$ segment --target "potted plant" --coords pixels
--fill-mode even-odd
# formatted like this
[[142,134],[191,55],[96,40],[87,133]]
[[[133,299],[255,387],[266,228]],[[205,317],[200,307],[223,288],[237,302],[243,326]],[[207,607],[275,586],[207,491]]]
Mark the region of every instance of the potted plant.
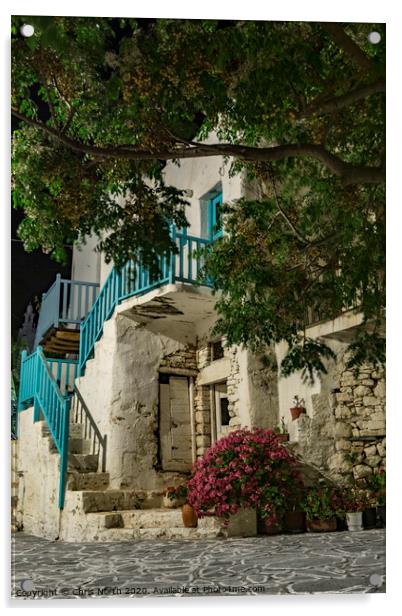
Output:
[[363,522],[363,527],[366,529],[372,529],[376,527],[377,523],[377,514],[376,510],[378,497],[377,496],[378,487],[376,479],[372,479],[376,476],[374,475],[370,475],[361,482],[362,486],[367,490],[368,504],[364,511],[362,516]]
[[290,533],[301,533],[306,531],[306,515],[302,508],[303,499],[305,490],[302,482],[296,482],[293,484],[290,496],[287,501],[286,506],[286,511],[284,515],[284,530]]
[[292,403],[293,405],[290,409],[291,416],[293,421],[299,418],[299,417],[302,413],[306,413],[305,404],[305,402],[303,398],[299,398],[299,396],[295,395]]
[[302,509],[306,513],[307,525],[307,529],[311,532],[324,532],[335,531],[337,527],[337,523],[336,518],[342,510],[342,502],[339,490],[335,487],[324,484],[307,488],[304,499],[301,504]]
[[274,429],[275,434],[277,434],[278,439],[282,442],[288,442],[289,440],[289,434],[287,430],[287,426],[286,425],[283,417],[282,416],[280,425],[275,428]]
[[376,507],[377,527],[386,527],[386,474],[384,470],[379,472],[372,475],[368,478],[368,482],[372,503]]
[[278,522],[283,514],[291,488],[292,480],[299,477],[296,460],[281,443],[274,431],[261,428],[243,428],[232,432],[217,441],[205,452],[204,456],[196,461],[193,468],[193,475],[188,483],[188,501],[195,509],[198,517],[210,515],[211,509],[217,517],[223,518],[224,524],[228,525],[231,515],[235,514],[242,508],[253,508],[258,512],[260,520],[269,527]]
[[187,501],[188,489],[186,484],[181,484],[176,487],[169,487],[166,491],[166,496],[171,500],[181,504],[182,513],[182,517],[183,523],[186,528],[194,528],[198,526],[198,520],[197,515],[193,507]]
[[357,484],[352,484],[343,486],[342,491],[343,508],[346,515],[347,526],[349,531],[358,531],[363,530],[363,511],[369,506],[369,499],[367,489],[361,487]]
[[385,471],[382,471],[374,476],[377,478],[378,487],[377,498],[377,505],[376,509],[379,526],[385,528],[386,524],[386,475]]

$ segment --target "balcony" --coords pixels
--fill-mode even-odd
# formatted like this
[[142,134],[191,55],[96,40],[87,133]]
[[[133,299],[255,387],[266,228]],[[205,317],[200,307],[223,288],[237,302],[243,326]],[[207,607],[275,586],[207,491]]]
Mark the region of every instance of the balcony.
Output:
[[152,276],[147,268],[140,262],[128,261],[120,271],[114,267],[100,291],[99,284],[62,279],[58,274],[52,287],[43,295],[35,341],[35,348],[41,346],[48,357],[64,357],[69,354],[80,355],[80,372],[84,370],[87,359],[92,356],[95,343],[102,335],[104,322],[110,318],[117,306],[119,312],[132,319],[145,325],[153,332],[175,337],[186,342],[193,342],[197,335],[194,325],[199,320],[206,322],[214,318],[214,302],[208,280],[200,280],[203,263],[202,250],[211,244],[211,240],[190,235],[185,231],[179,232],[172,226],[171,236],[177,247],[177,253],[160,257],[160,270],[158,275]]
[[64,279],[58,274],[55,281],[48,291],[42,295],[42,300],[36,334],[34,348],[41,345],[47,355],[55,355],[79,354],[80,328],[81,321],[87,316],[96,300],[99,292],[99,284],[79,281],[73,281]]
[[101,290],[93,306],[81,327],[80,356],[80,370],[84,371],[86,362],[93,354],[95,342],[102,336],[104,322],[110,318],[116,307],[120,314],[144,324],[153,332],[175,337],[186,342],[192,342],[195,337],[194,322],[202,318],[213,318],[213,309],[214,301],[209,286],[209,280],[200,281],[203,259],[200,252],[210,244],[210,240],[189,235],[172,228],[172,239],[176,244],[178,253],[160,258],[160,270],[158,276],[151,276],[149,270],[140,263],[129,260],[120,271],[113,268]]

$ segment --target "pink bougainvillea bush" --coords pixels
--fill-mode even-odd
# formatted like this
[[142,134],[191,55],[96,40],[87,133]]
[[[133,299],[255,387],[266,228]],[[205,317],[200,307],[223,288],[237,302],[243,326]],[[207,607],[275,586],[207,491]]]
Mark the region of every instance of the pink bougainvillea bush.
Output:
[[205,452],[204,456],[195,462],[192,477],[188,483],[188,501],[195,509],[199,517],[210,514],[227,519],[241,507],[259,509],[263,517],[267,517],[274,521],[286,510],[286,502],[295,485],[300,483],[300,476],[295,467],[296,461],[283,445],[279,437],[271,430],[259,428],[249,429],[243,428],[233,432],[219,440]]

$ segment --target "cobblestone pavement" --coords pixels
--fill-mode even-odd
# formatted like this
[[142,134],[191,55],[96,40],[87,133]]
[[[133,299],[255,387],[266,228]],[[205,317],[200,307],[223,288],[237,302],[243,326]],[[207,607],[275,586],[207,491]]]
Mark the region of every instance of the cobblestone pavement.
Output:
[[185,596],[204,595],[275,594],[358,593],[385,592],[385,530],[294,535],[262,536],[251,538],[192,540],[147,540],[119,543],[94,543],[78,544],[54,542],[19,533],[13,536],[12,553],[12,598],[37,599],[123,597],[152,597],[164,595]]

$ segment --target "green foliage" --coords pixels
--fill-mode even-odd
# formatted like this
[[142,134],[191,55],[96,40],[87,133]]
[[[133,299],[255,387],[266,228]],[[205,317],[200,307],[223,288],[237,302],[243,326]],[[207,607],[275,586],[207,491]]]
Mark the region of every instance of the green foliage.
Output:
[[333,518],[338,515],[342,515],[343,511],[343,505],[342,492],[340,488],[323,484],[323,485],[314,486],[307,489],[300,507],[306,514],[307,520],[328,520]]
[[[214,282],[215,291],[219,291],[216,306],[220,315],[215,332],[227,336],[229,344],[243,344],[254,350],[285,340],[289,348],[281,366],[282,377],[300,370],[303,380],[311,383],[316,375],[327,371],[327,361],[335,358],[334,353],[323,341],[309,338],[305,331],[312,322],[334,318],[344,311],[359,306],[365,317],[365,329],[361,329],[351,347],[350,366],[358,366],[367,361],[381,365],[385,360],[385,341],[381,331],[385,301],[384,259],[385,251],[384,190],[381,186],[343,187],[333,178],[310,180],[310,187],[305,177],[281,176],[281,192],[273,194],[272,171],[267,175],[261,172],[261,182],[266,181],[267,194],[264,200],[247,201],[243,199],[234,204],[226,204],[224,211],[226,234],[207,255],[205,272]],[[300,172],[306,165],[299,163]]]
[[[227,336],[229,344],[240,343],[256,349],[285,340],[290,350],[282,365],[283,375],[302,368],[307,381],[325,368],[332,351],[303,334],[310,320],[330,318],[359,303],[367,326],[354,345],[352,363],[383,360],[384,341],[381,332],[385,292],[384,262],[385,200],[383,181],[385,122],[385,28],[383,24],[339,24],[348,45],[344,48],[322,23],[191,20],[144,20],[103,18],[15,16],[12,22],[12,103],[15,115],[25,120],[13,136],[13,204],[26,212],[18,233],[28,251],[41,247],[59,261],[65,258],[64,244],[82,241],[89,233],[98,237],[98,247],[119,266],[139,254],[152,271],[157,270],[158,256],[175,250],[168,236],[169,223],[186,226],[184,193],[164,183],[163,170],[166,160],[178,161],[213,131],[229,147],[232,158],[231,176],[243,172],[257,184],[261,197],[226,206],[226,235],[212,251],[206,268],[220,294],[216,304],[221,318],[216,329]],[[292,154],[280,154],[269,163],[261,154],[262,148],[293,145]],[[21,23],[33,23],[36,35],[25,39],[18,34]],[[380,45],[370,45],[366,36],[375,29],[383,36]],[[244,146],[255,148],[246,162]],[[205,146],[198,155],[211,155]],[[315,156],[317,146],[324,158]]]
[[27,350],[27,345],[25,341],[19,338],[11,341],[11,433],[16,436],[17,428],[18,399],[20,380],[21,354],[23,350]]

